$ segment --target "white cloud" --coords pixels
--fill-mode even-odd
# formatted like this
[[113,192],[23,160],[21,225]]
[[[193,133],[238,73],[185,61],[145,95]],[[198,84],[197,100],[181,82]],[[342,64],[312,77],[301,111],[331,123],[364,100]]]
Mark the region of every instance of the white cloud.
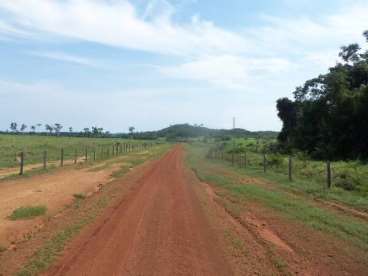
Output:
[[203,81],[207,81],[213,85],[221,87],[225,89],[243,89],[253,84],[271,77],[271,75],[276,75],[281,74],[293,67],[287,60],[279,58],[246,58],[239,56],[223,55],[221,56],[212,56],[202,57],[196,60],[185,63],[175,66],[161,67],[160,69],[163,74],[180,79],[187,79]]
[[186,24],[175,24],[172,19],[173,7],[166,2],[158,11],[153,11],[152,7],[148,9],[144,16],[139,16],[135,7],[128,1],[67,0],[61,1],[18,0],[0,2],[0,8],[12,14],[10,21],[26,28],[67,37],[116,46],[162,54],[181,55],[187,56],[206,53],[229,52],[244,52],[247,48],[247,44],[244,38],[233,32],[224,30],[216,26],[212,22],[199,19],[194,20]]
[[92,67],[100,67],[100,66],[96,61],[91,59],[78,56],[72,55],[62,52],[43,51],[43,52],[30,51],[29,54],[35,56],[60,61],[67,62],[80,65]]
[[18,28],[17,27],[0,20],[0,38],[8,39],[11,37],[30,37],[30,33],[24,30],[22,30]]
[[[346,6],[339,12],[318,18],[305,17],[301,18],[282,18],[263,15],[264,24],[260,27],[245,28],[242,33],[251,49],[244,54],[234,56],[230,59],[215,59],[214,64],[207,63],[207,70],[213,71],[207,77],[208,81],[213,84],[217,79],[221,80],[220,84],[228,83],[232,84],[239,83],[234,87],[247,87],[253,90],[261,88],[256,82],[273,82],[276,87],[280,82],[291,83],[297,79],[305,80],[318,74],[326,72],[328,68],[335,65],[340,60],[338,56],[339,48],[344,45],[356,42],[366,46],[365,40],[362,35],[363,31],[368,29],[367,15],[368,11],[368,3],[362,2]],[[197,79],[201,77],[202,62],[195,61],[189,64],[180,65],[176,68],[171,68],[172,75],[189,76],[188,69],[192,72],[193,78]],[[225,68],[231,68],[232,73],[227,76]],[[232,76],[243,75],[243,80]],[[294,79],[288,78],[289,75],[293,75]],[[283,75],[279,74],[280,69]]]
[[[304,78],[309,78],[335,64],[338,49],[341,45],[363,40],[361,34],[367,27],[368,4],[364,1],[355,2],[342,7],[340,12],[322,17],[282,18],[264,15],[262,26],[249,27],[237,32],[221,28],[214,23],[196,16],[186,23],[178,23],[172,18],[176,12],[175,7],[166,0],[149,0],[141,12],[133,1],[123,0],[119,1],[113,0],[65,0],[61,1],[13,0],[11,1],[0,1],[0,11],[4,10],[8,15],[7,20],[0,24],[0,32],[17,35],[30,32],[39,35],[55,35],[61,38],[69,38],[100,43],[106,45],[145,51],[158,54],[170,55],[183,60],[176,65],[166,67],[158,65],[159,71],[166,77],[206,82],[214,86],[230,90],[253,86],[258,88],[257,81],[292,81],[284,78],[279,78],[281,71],[286,75],[294,74],[293,70],[298,70],[298,74]],[[91,60],[61,53],[39,53],[40,56],[86,65],[94,64]]]
[[245,30],[245,35],[256,41],[257,46],[263,51],[272,54],[276,52],[283,55],[292,54],[297,54],[301,55],[313,52],[322,52],[327,49],[334,50],[344,44],[355,42],[363,42],[362,32],[368,28],[367,20],[368,8],[368,3],[361,2],[342,7],[341,11],[321,17],[282,18],[262,15],[264,26]]

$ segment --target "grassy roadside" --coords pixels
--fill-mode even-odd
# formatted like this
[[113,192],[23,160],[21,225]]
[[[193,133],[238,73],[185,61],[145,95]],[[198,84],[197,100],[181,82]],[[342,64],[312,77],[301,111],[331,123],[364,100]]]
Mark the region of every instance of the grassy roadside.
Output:
[[[18,273],[17,275],[37,275],[48,268],[62,252],[67,242],[77,235],[83,228],[91,223],[109,206],[120,196],[124,188],[118,185],[114,185],[114,181],[110,184],[104,186],[101,193],[91,197],[87,198],[82,195],[74,195],[75,199],[74,203],[65,210],[66,218],[59,218],[55,220],[51,219],[50,223],[54,223],[58,226],[52,228],[52,233],[46,234],[48,238],[41,237],[42,233],[38,235],[42,243],[34,253],[31,258]],[[156,159],[163,155],[170,147],[170,145],[162,145],[156,147],[149,151],[137,153],[132,153],[126,156],[120,167],[119,173],[115,173],[113,177],[115,180],[123,176],[132,168],[148,160]],[[28,242],[31,242],[37,239],[37,235]],[[113,161],[109,163],[113,166]]]
[[224,170],[243,177],[255,176],[259,175],[254,172],[249,174],[244,169],[240,170],[220,161],[210,160],[204,158],[208,148],[198,145],[192,145],[187,147],[189,152],[188,159],[189,166],[193,168],[196,172],[198,177],[203,181],[215,185],[239,201],[253,201],[258,203],[277,212],[286,218],[298,221],[314,229],[332,234],[340,238],[351,242],[362,249],[368,249],[368,224],[358,219],[346,215],[338,214],[327,209],[318,207],[306,196],[300,196],[296,197],[284,189],[283,185],[273,185],[277,188],[270,189],[264,186],[253,183],[242,185],[235,178],[223,173]]
[[[255,140],[249,139],[234,139],[223,143],[217,142],[212,144],[212,148],[222,149],[229,159],[230,157],[230,152],[235,152],[235,159],[246,152],[247,158],[247,173],[268,178],[272,180],[278,181],[286,187],[291,187],[295,184],[293,188],[308,193],[312,196],[341,202],[364,211],[368,211],[368,168],[367,163],[357,160],[343,160],[331,162],[331,177],[332,189],[325,193],[327,175],[326,174],[327,167],[326,161],[317,160],[313,160],[308,156],[298,151],[292,155],[292,171],[294,182],[288,183],[289,156],[284,154],[274,153],[268,149],[273,140]],[[267,166],[267,175],[263,176],[263,152],[266,152]]]

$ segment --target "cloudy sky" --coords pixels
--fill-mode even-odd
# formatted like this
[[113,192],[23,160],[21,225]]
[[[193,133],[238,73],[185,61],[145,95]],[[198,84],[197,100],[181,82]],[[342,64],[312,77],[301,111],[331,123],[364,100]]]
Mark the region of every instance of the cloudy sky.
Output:
[[275,102],[279,97],[290,96],[294,88],[310,78],[324,72],[336,62],[340,46],[354,42],[363,43],[362,32],[368,28],[368,1],[332,0],[165,0],[0,0],[0,129],[7,129],[12,120],[29,125],[40,123],[62,123],[65,128],[72,126],[76,129],[97,125],[112,131],[126,131],[131,124],[138,130],[149,130],[158,129],[174,123],[195,123],[218,128],[231,128],[233,115],[237,118],[237,126],[252,130],[279,130],[281,126],[276,114]]

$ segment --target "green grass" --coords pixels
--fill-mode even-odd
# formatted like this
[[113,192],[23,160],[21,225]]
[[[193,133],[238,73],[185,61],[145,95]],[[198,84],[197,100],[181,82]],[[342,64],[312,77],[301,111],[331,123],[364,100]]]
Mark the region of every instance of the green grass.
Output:
[[[350,161],[335,161],[331,163],[332,169],[332,184],[342,189],[359,194],[364,198],[368,198],[368,165],[362,162],[352,160]],[[242,153],[247,152],[248,158],[250,162],[249,167],[254,168],[259,168],[262,166],[263,152],[269,152],[268,148],[277,141],[273,139],[238,138],[229,141],[213,144],[214,148],[223,148],[225,152],[229,152],[234,151],[238,153]],[[321,186],[326,184],[326,162],[322,161],[311,160],[308,156],[300,152],[293,154],[293,174],[295,179],[306,180],[320,183]],[[267,153],[268,169],[276,173],[286,175],[288,171],[288,156],[274,153]]]
[[350,241],[364,249],[368,249],[368,224],[358,219],[344,215],[340,215],[327,209],[317,207],[308,197],[301,196],[297,197],[283,189],[282,185],[273,187],[273,189],[256,184],[239,185],[238,181],[228,175],[221,174],[218,169],[224,169],[239,175],[247,176],[247,171],[241,170],[231,167],[226,163],[205,159],[206,148],[198,146],[192,146],[188,148],[190,153],[188,160],[191,167],[195,168],[197,175],[201,180],[215,185],[221,188],[233,197],[241,201],[253,201],[273,210],[289,219],[295,220],[317,230],[330,233],[343,239]]
[[69,225],[62,230],[55,234],[51,240],[47,241],[45,245],[39,250],[36,253],[20,272],[16,274],[20,276],[25,276],[38,275],[42,271],[46,270],[64,248],[66,242],[79,233],[82,228],[86,225],[94,221],[94,220],[100,212],[102,210],[106,207],[108,203],[108,199],[106,197],[102,197],[97,203],[88,214],[84,216],[78,221],[74,223]]
[[16,135],[0,134],[0,168],[10,167],[14,167],[18,166],[18,162],[16,158],[19,152],[23,151],[25,155],[25,164],[42,163],[43,157],[43,153],[46,149],[48,153],[48,160],[52,161],[59,160],[61,148],[64,148],[64,160],[70,160],[74,158],[76,149],[78,156],[84,156],[86,147],[89,151],[89,158],[92,158],[92,150],[95,149],[98,160],[105,156],[108,149],[111,157],[113,143],[150,143],[150,141],[144,141],[115,138],[96,138],[74,137],[39,136],[37,135]]
[[11,215],[9,217],[10,220],[16,220],[27,219],[31,219],[35,217],[44,215],[47,211],[47,207],[45,206],[29,206],[25,207],[20,207],[13,211]]
[[304,193],[312,198],[334,201],[340,203],[342,203],[351,207],[363,211],[368,212],[368,197],[365,192],[357,191],[347,191],[341,188],[334,186],[330,189],[326,189],[324,182],[312,177],[308,179],[308,178],[299,177],[295,176],[292,182],[289,181],[287,175],[270,169],[265,174],[261,168],[249,167],[246,169],[235,169],[238,173],[260,178],[275,183],[286,190],[298,193]]
[[[331,163],[332,173],[332,188],[326,191],[326,162],[311,160],[300,154],[293,156],[292,168],[293,182],[288,182],[288,156],[279,154],[266,154],[267,164],[267,174],[263,173],[263,154],[255,152],[253,148],[247,148],[247,144],[254,144],[256,140],[248,139],[244,139],[239,142],[235,139],[235,148],[240,151],[247,151],[247,168],[238,169],[239,173],[245,171],[249,175],[263,178],[277,183],[281,185],[285,188],[304,192],[315,198],[320,198],[337,201],[345,204],[357,209],[368,212],[368,165],[357,161],[340,161]],[[225,148],[225,152],[233,148],[229,141]],[[224,155],[229,161],[231,157],[229,153]],[[218,144],[213,144],[212,147],[218,146]],[[235,159],[239,156],[235,154]]]

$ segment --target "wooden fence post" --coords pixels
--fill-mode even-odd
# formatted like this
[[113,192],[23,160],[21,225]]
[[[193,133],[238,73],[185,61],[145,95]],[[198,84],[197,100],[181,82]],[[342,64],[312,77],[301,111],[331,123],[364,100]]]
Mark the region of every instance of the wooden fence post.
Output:
[[96,150],[94,148],[93,155],[93,160],[96,161]]
[[232,153],[231,160],[232,166],[234,166],[234,160],[235,162],[234,157],[234,153]]
[[242,168],[242,155],[240,152],[238,155],[238,160],[239,158],[238,162],[239,168]]
[[20,155],[20,168],[19,175],[23,175],[24,169],[24,152],[21,152]]
[[85,160],[87,163],[88,159],[88,150],[89,149],[85,148]]
[[327,175],[326,174],[327,188],[330,189],[331,187],[331,162],[328,160],[326,164],[326,173]]
[[288,175],[289,181],[293,181],[292,174],[292,157],[290,154],[288,162]]
[[263,170],[265,174],[267,170],[267,164],[265,163],[267,163],[266,159],[266,155],[264,152],[263,157]]
[[43,169],[45,170],[47,167],[47,151],[46,149],[43,153]]
[[63,167],[64,157],[64,150],[62,147],[61,151],[60,155],[61,153],[60,160],[60,166]]
[[247,168],[247,152],[245,152],[244,155],[244,168]]
[[74,164],[77,164],[77,160],[78,156],[77,150],[75,148],[74,157]]

